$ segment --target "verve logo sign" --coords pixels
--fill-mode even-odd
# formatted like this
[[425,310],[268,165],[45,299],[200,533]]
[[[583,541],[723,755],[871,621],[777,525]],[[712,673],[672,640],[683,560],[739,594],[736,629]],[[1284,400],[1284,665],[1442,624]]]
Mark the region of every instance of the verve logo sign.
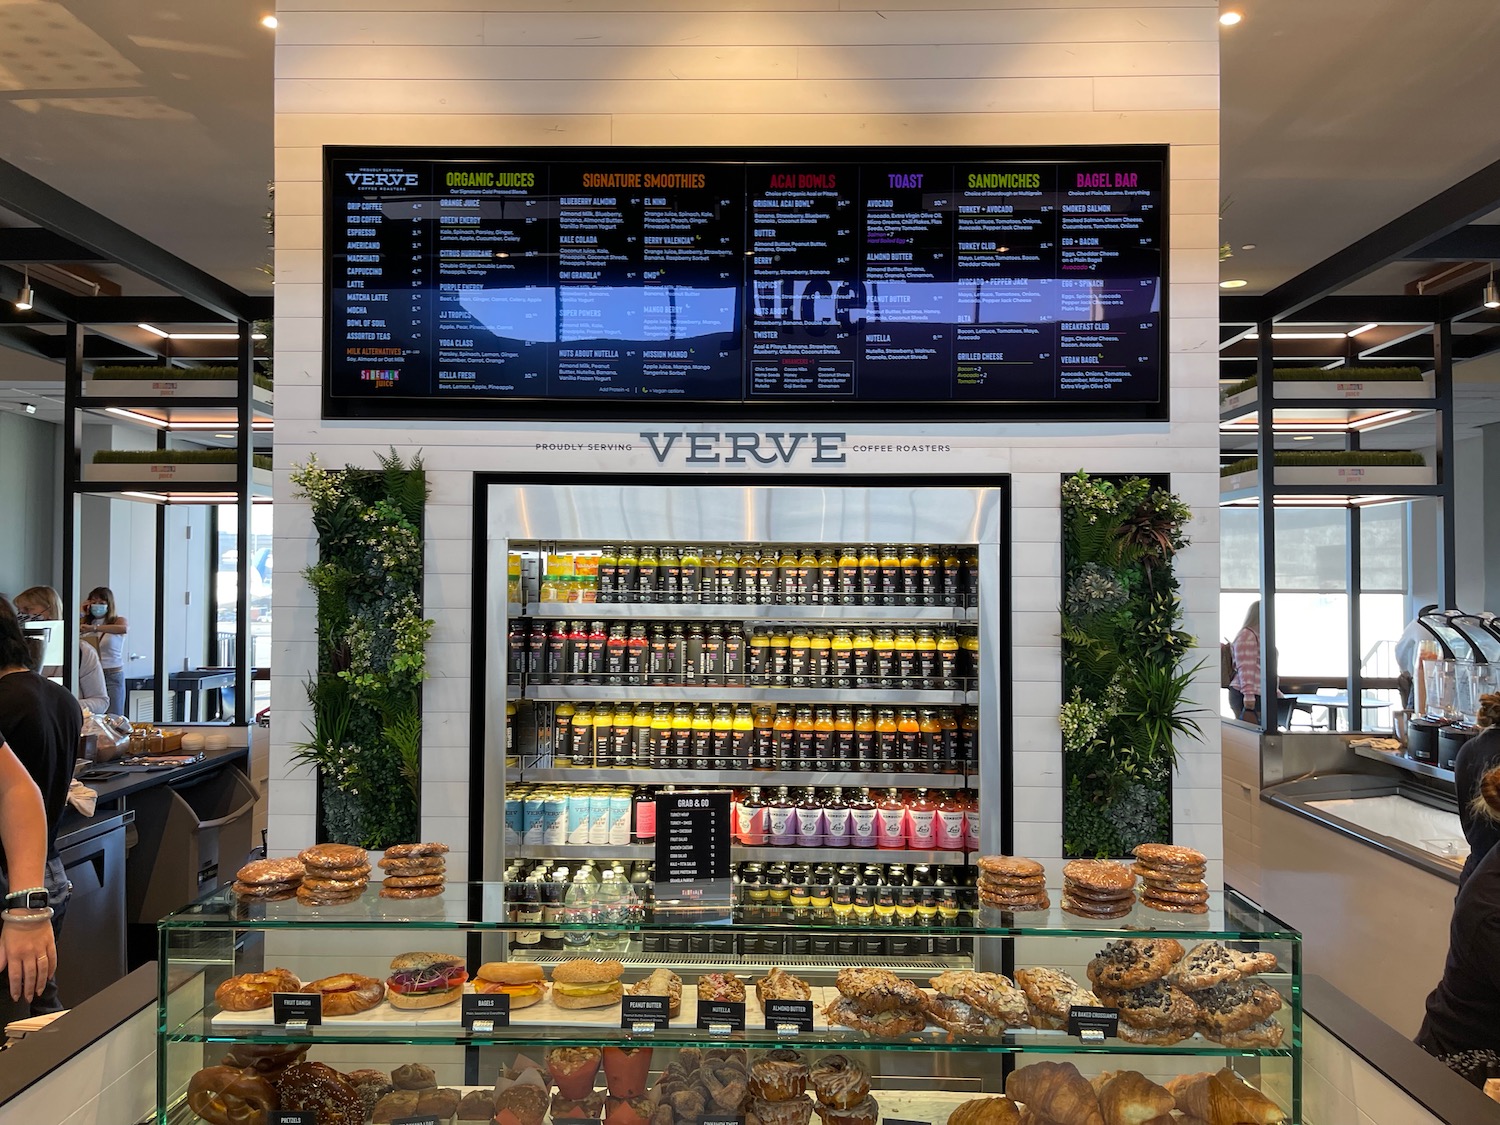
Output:
[[403,188],[418,186],[418,173],[393,173],[351,172],[345,174],[348,181],[352,186],[363,188]]
[[768,466],[778,464],[789,464],[800,455],[813,465],[846,463],[845,432],[755,432],[751,431],[690,433],[679,431],[640,432],[640,439],[648,445],[659,464],[665,464],[676,449],[686,465],[720,464]]

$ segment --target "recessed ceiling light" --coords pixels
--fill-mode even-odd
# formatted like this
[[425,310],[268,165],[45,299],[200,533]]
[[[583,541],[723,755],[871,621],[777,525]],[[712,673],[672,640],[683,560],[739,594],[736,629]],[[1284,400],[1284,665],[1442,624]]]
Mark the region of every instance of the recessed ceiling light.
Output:
[[1297,441],[1312,441],[1315,435],[1300,434],[1298,435],[1293,435],[1292,440]]
[[1247,243],[1241,245],[1240,249],[1243,251],[1252,251],[1258,248],[1256,243]]
[[260,21],[263,26],[269,29],[275,29],[278,25],[278,18],[274,15],[265,15]]
[[1219,282],[1219,286],[1224,289],[1235,289],[1244,287],[1248,285],[1248,281],[1244,279],[1232,279]]
[[1347,333],[1348,338],[1355,338],[1380,326],[1377,322],[1369,322]]
[[1243,17],[1241,13],[1234,11],[1226,11],[1220,15],[1219,20],[1220,24],[1227,27],[1236,25],[1242,21]]

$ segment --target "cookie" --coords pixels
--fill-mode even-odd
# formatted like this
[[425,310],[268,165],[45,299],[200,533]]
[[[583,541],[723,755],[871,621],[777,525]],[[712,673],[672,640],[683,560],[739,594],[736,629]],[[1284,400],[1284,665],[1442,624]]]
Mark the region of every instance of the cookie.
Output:
[[298,882],[249,885],[237,881],[232,884],[233,892],[240,898],[271,901],[293,897],[298,886]]
[[380,860],[378,866],[387,874],[416,875],[444,872],[446,868],[446,860],[440,856],[426,857],[396,858],[387,857]]
[[1072,860],[1065,865],[1063,871],[1065,885],[1071,883],[1080,888],[1097,891],[1124,890],[1132,889],[1136,881],[1134,873],[1123,864],[1105,860]]
[[367,864],[367,853],[365,849],[353,845],[329,843],[316,845],[303,850],[298,857],[308,868],[326,869],[331,868],[351,868]]
[[977,882],[977,886],[1002,888],[1007,887],[1044,887],[1046,883],[1044,876],[997,876],[985,874],[981,874]]
[[1154,887],[1143,891],[1141,897],[1143,902],[1171,903],[1180,904],[1206,903],[1209,899],[1209,894],[1206,890],[1200,891],[1183,891],[1172,889]]
[[362,893],[363,888],[352,892],[323,892],[300,885],[295,893],[297,900],[306,905],[318,906],[343,904],[357,900]]
[[445,889],[441,886],[400,888],[402,887],[390,888],[383,886],[378,896],[389,899],[416,899],[440,896]]
[[236,873],[236,881],[241,884],[251,885],[294,884],[304,876],[304,865],[300,860],[290,857],[279,858],[255,860],[244,865]]
[[1162,978],[1182,958],[1184,951],[1180,943],[1171,938],[1150,938],[1146,939],[1122,939],[1111,942],[1098,952],[1087,967],[1088,979],[1098,989],[1128,990],[1137,988]]
[[1196,866],[1200,867],[1206,864],[1206,856],[1202,853],[1190,848],[1174,845],[1155,843],[1143,843],[1132,849],[1132,854],[1144,864],[1153,866],[1178,868]]
[[981,884],[978,889],[980,896],[1001,899],[1009,899],[1035,897],[1045,893],[1045,887],[1039,884],[1034,886],[1020,887],[986,886]]
[[397,859],[419,857],[435,857],[444,855],[450,851],[449,845],[439,842],[427,842],[390,845],[383,851],[386,858]]
[[1100,988],[1097,993],[1105,1006],[1117,1008],[1120,1013],[1120,1021],[1132,1027],[1145,1030],[1180,1028],[1192,1029],[1197,1020],[1199,1008],[1189,994],[1159,979],[1134,989],[1117,991]]
[[981,898],[981,904],[987,908],[1015,912],[1025,912],[1046,910],[1050,908],[1050,899],[1045,895],[1035,897],[1012,900],[992,900]]
[[1071,882],[1065,882],[1064,891],[1076,899],[1083,901],[1104,904],[1117,904],[1131,901],[1134,896],[1133,892],[1127,889],[1121,890],[1115,889],[1103,890],[1080,886]]
[[344,880],[307,878],[299,885],[311,893],[330,894],[359,893],[367,884],[367,880],[362,879]]
[[983,873],[998,876],[1044,878],[1045,870],[1041,864],[1029,858],[1010,856],[980,856],[974,862]]
[[1127,916],[1133,907],[1133,901],[1120,905],[1081,902],[1065,892],[1061,899],[1061,908],[1066,912],[1079,917],[1098,919],[1112,919]]
[[1190,903],[1178,903],[1164,902],[1157,900],[1142,900],[1143,905],[1152,910],[1170,913],[1195,914],[1208,914],[1208,906],[1206,902]]
[[1137,872],[1145,889],[1153,887],[1183,891],[1206,891],[1210,888],[1200,879],[1181,878],[1163,875],[1157,872],[1138,871]]
[[387,875],[383,881],[382,886],[394,889],[402,888],[407,889],[433,887],[441,887],[446,881],[446,876],[442,873],[429,874],[410,876]]

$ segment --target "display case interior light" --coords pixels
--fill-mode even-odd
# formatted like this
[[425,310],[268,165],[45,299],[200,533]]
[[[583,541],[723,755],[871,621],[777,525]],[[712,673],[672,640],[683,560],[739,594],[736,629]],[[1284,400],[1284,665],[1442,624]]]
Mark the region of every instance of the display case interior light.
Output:
[[[138,322],[136,327],[161,339],[172,340],[226,341],[239,339],[239,332],[171,332],[146,322]],[[251,340],[262,341],[268,337],[263,333],[251,332]]]
[[[1278,416],[1273,422],[1273,433],[1283,434],[1296,432],[1331,433],[1360,432],[1365,433],[1400,423],[1414,417],[1419,412],[1413,409],[1395,408],[1361,413],[1349,412],[1342,417],[1295,416],[1288,418]],[[1251,435],[1258,429],[1258,416],[1253,413],[1220,422],[1220,433]]]
[[[225,430],[226,423],[221,420],[176,420],[158,417],[128,408],[116,407],[106,407],[105,412],[135,423],[175,432],[216,431]],[[269,419],[257,419],[252,422],[252,430],[256,432],[271,432],[274,428],[274,421]]]
[[[1408,502],[1413,497],[1398,495],[1361,495],[1357,496],[1330,494],[1326,495],[1276,495],[1274,503],[1277,508],[1361,508]],[[1257,508],[1261,505],[1259,495],[1249,495],[1221,501],[1219,507],[1224,508]]]

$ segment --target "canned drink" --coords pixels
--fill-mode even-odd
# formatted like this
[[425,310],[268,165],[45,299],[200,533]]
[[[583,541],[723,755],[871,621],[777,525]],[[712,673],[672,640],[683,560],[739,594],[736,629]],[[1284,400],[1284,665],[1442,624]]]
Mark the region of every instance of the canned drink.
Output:
[[626,845],[630,843],[631,795],[628,790],[613,790],[608,797],[608,834],[607,843],[612,846],[619,845]]
[[540,845],[545,842],[543,838],[544,822],[544,797],[540,791],[533,791],[524,798],[521,826],[524,845]]
[[549,845],[561,844],[565,842],[566,822],[566,799],[560,792],[552,791],[545,795],[543,803],[543,843]]
[[507,849],[518,847],[523,843],[525,819],[524,812],[525,805],[523,797],[510,792],[506,797],[504,811],[504,842]]
[[589,845],[607,845],[610,841],[610,800],[607,790],[596,790],[588,796],[590,814],[587,841]]
[[568,793],[566,800],[567,816],[566,843],[570,845],[591,843],[589,837],[591,814],[590,801],[587,791],[575,790]]

